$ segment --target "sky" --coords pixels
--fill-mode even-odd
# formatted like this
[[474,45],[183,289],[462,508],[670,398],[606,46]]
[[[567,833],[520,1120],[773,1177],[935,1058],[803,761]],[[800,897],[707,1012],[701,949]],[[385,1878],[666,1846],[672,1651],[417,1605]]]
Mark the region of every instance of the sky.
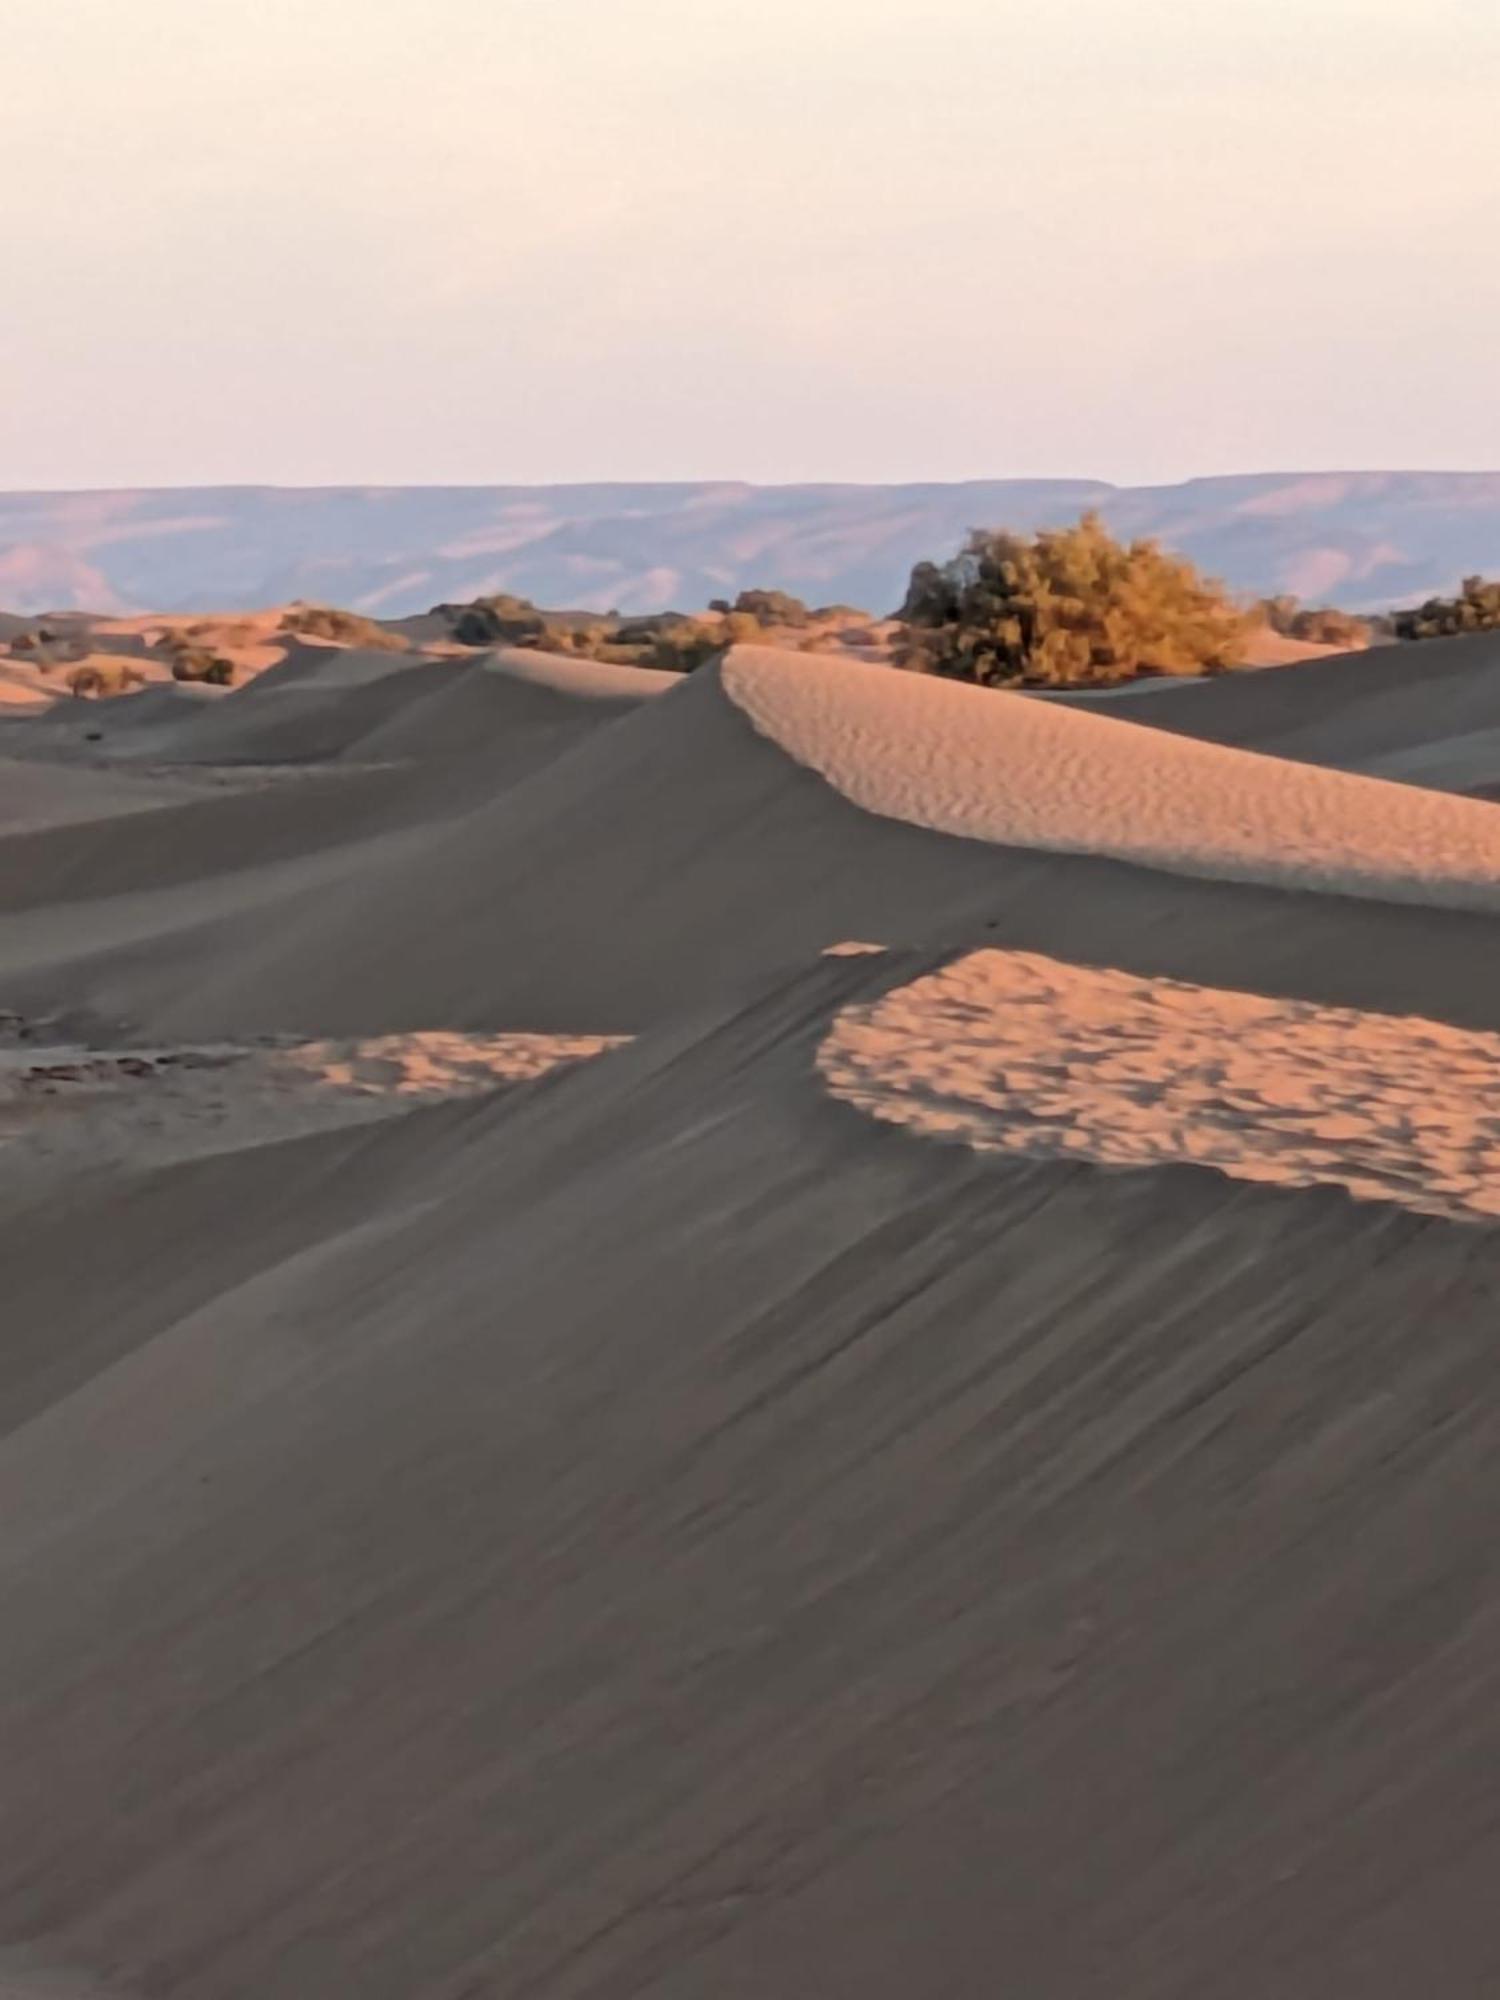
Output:
[[704,478],[873,480],[1085,475],[1136,483],[1224,471],[1327,467],[1499,468],[1500,182],[1500,7],[1492,0],[206,0],[3,0],[5,110],[0,143],[0,488],[241,482],[408,483]]

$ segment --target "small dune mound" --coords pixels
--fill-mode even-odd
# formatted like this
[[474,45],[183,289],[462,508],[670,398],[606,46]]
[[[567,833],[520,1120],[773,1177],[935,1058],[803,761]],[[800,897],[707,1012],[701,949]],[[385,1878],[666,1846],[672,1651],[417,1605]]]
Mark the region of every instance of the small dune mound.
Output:
[[506,764],[541,731],[562,741],[681,683],[677,675],[519,651],[503,651],[468,661],[431,666],[412,686],[414,695],[353,743],[350,753],[362,760],[435,760],[480,753]]
[[1500,1034],[1072,966],[1030,954],[982,950],[840,1015],[819,1050],[818,1068],[831,1093],[883,1121],[986,1151],[1071,1157],[1118,1168],[1196,1163],[1237,1179],[1297,1187],[1339,1185],[1357,1197],[1469,1221],[1500,1218],[1500,1115],[1492,1090],[1500,1065]]
[[681,676],[674,672],[517,649],[499,649],[484,660],[485,669],[517,685],[525,685],[574,701],[608,701],[632,705],[654,694],[661,694],[681,684]]
[[283,657],[247,682],[244,692],[260,694],[297,687],[315,686],[322,689],[362,686],[412,668],[415,657],[409,649],[376,648],[341,645],[328,641],[298,636],[285,639]]
[[868,812],[964,837],[1011,846],[1106,856],[1176,873],[1451,907],[1500,908],[1500,821],[1485,804],[1335,771],[1295,765],[1032,698],[846,662],[743,647],[723,663],[723,686],[759,732]]

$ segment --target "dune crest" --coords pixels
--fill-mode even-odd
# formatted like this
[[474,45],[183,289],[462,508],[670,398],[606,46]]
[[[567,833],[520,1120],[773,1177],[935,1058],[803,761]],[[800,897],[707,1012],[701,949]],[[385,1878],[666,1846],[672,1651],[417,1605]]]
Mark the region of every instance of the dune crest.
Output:
[[817,1055],[819,1072],[831,1094],[890,1124],[985,1151],[1075,1158],[1114,1168],[1196,1163],[1237,1179],[1294,1187],[1339,1186],[1357,1197],[1457,1219],[1491,1221],[1500,1215],[1500,1114],[1493,1091],[1500,1074],[1500,1037],[1434,1023],[1083,968],[1029,954],[985,949],[839,1015]]
[[984,690],[853,662],[748,647],[732,650],[721,668],[724,690],[761,734],[868,812],[957,836],[1015,847],[1106,856],[1180,874],[1447,907],[1500,908],[1500,820],[1486,804],[1334,770],[1291,763],[1008,692]]

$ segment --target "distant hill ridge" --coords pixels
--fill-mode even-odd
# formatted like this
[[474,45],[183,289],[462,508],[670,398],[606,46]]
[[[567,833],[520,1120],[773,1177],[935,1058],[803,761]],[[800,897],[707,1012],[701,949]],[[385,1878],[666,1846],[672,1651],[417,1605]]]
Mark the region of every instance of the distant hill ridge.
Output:
[[899,603],[913,562],[952,554],[970,527],[1058,525],[1095,506],[1117,534],[1153,534],[1248,595],[1286,592],[1363,611],[1453,588],[1465,573],[1500,570],[1500,472],[1308,472],[1210,477],[1167,486],[1121,487],[1090,479],[763,486],[732,482],[435,487],[236,487],[0,493],[0,606],[13,612],[247,609],[307,597],[389,617],[504,590],[547,604],[630,611],[694,608],[752,585],[786,589],[817,603],[849,603],[880,612]]

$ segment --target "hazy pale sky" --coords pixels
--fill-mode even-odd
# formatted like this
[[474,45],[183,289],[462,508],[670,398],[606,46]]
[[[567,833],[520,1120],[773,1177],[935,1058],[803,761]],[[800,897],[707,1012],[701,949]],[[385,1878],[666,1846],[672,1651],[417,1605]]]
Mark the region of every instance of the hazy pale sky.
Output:
[[6,0],[0,11],[6,88],[0,162],[0,487],[231,481],[417,482],[707,477],[872,479],[1085,474],[1130,481],[1291,466],[1499,467],[1500,184],[1498,0]]

